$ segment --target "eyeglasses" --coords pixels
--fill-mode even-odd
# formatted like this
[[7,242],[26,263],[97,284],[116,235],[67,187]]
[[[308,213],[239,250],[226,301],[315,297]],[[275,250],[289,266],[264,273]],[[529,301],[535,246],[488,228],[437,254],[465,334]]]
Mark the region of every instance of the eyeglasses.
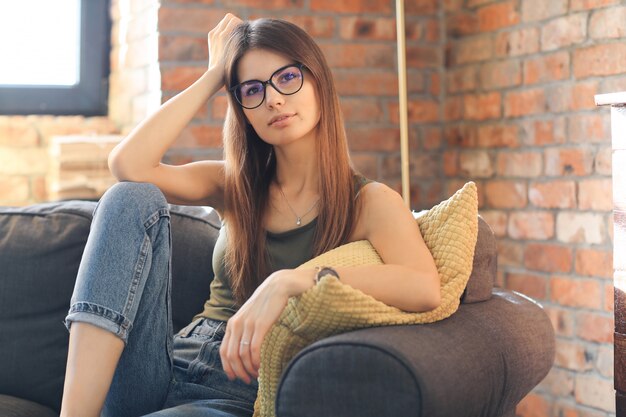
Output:
[[237,101],[243,108],[252,109],[259,107],[265,99],[267,84],[271,85],[275,90],[284,95],[292,95],[298,92],[302,87],[304,79],[303,72],[304,65],[299,63],[287,65],[276,70],[267,81],[253,80],[249,80],[231,87],[229,90],[234,96]]

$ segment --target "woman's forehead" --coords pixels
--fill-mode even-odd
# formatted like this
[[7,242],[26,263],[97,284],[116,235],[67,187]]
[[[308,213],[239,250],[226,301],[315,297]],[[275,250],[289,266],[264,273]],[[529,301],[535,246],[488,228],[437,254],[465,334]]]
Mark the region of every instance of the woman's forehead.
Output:
[[266,80],[279,68],[294,62],[293,60],[281,54],[269,50],[259,49],[254,49],[246,52],[239,61],[237,70],[240,81],[251,80],[251,79]]

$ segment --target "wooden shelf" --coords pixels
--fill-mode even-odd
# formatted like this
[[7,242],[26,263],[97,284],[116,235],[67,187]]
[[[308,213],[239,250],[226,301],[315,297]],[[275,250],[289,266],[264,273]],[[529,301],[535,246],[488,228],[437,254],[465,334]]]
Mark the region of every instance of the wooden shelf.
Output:
[[626,106],[626,92],[615,92],[617,93],[612,93],[595,95],[595,104],[598,106],[610,105],[619,106]]

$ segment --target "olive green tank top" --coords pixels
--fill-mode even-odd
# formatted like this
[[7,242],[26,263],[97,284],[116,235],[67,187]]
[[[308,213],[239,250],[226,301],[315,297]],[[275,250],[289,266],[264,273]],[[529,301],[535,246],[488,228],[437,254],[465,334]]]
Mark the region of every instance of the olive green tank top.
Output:
[[[266,249],[268,253],[270,262],[270,273],[282,269],[292,269],[313,258],[313,241],[318,219],[316,218],[302,227],[279,233],[266,232]],[[225,268],[225,257],[227,237],[227,226],[223,223],[214,248],[212,261],[215,276],[210,285],[210,297],[205,303],[203,312],[197,315],[194,319],[201,317],[222,321],[226,321],[237,312],[240,306],[235,302]],[[363,186],[372,181],[360,175],[355,175],[355,199]]]

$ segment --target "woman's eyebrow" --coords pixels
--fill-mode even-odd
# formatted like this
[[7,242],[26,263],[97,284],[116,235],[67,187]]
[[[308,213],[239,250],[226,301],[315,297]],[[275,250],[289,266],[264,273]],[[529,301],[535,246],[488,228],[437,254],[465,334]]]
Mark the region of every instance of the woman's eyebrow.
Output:
[[241,83],[242,83],[255,80],[257,81],[261,81],[261,78],[259,77],[249,77],[247,78],[241,78]]
[[[239,83],[244,83],[250,81],[266,81],[269,77],[266,78],[262,77],[250,77],[246,78],[242,77],[239,77],[240,80]],[[270,77],[277,71],[280,69],[284,68],[287,66],[294,65],[298,64],[295,62],[291,62],[293,63],[287,63],[283,65],[278,66],[271,72]]]

